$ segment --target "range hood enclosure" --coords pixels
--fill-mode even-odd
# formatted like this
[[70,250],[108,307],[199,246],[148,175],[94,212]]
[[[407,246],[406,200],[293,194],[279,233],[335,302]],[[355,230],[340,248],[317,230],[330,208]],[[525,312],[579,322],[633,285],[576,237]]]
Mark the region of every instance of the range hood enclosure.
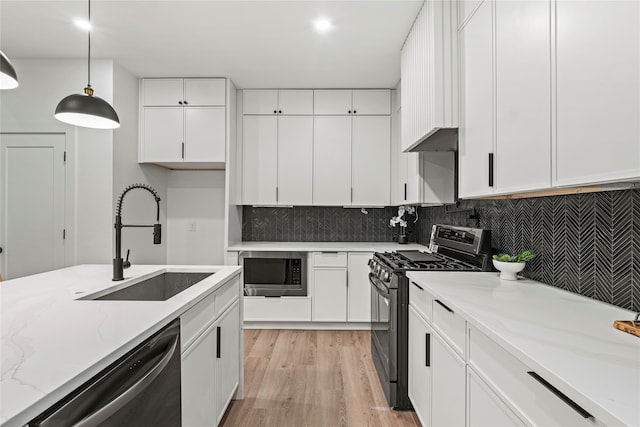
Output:
[[404,150],[404,152],[454,151],[457,151],[458,141],[458,127],[438,127],[433,129],[422,138]]

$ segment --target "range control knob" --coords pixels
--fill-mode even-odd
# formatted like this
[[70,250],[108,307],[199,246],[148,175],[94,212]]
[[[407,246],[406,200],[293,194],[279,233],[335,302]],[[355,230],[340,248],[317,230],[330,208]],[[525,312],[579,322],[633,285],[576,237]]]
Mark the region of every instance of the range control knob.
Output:
[[384,272],[381,279],[382,281],[387,282],[389,281],[390,273],[388,271],[384,271]]

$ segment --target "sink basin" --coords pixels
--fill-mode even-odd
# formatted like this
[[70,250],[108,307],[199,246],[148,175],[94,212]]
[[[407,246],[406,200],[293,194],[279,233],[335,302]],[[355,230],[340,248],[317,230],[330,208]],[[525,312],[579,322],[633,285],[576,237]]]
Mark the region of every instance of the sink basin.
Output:
[[215,273],[189,272],[166,272],[134,284],[122,289],[94,298],[89,298],[92,300],[119,300],[142,301],[165,301]]

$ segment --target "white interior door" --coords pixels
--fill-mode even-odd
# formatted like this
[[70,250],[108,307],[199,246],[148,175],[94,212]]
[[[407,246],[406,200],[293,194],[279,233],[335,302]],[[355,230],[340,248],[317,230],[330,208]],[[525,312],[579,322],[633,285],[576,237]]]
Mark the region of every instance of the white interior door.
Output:
[[65,134],[0,134],[0,246],[3,250],[0,254],[0,272],[4,279],[11,279],[64,267],[64,223],[65,173],[64,168]]

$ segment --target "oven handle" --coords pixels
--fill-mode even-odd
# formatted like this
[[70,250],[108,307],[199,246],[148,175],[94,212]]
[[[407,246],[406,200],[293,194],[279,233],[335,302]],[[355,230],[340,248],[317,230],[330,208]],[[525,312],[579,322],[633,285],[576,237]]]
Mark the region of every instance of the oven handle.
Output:
[[391,298],[390,297],[390,293],[387,290],[387,289],[381,282],[373,273],[369,273],[369,280],[372,286],[376,288],[377,292],[387,299]]

